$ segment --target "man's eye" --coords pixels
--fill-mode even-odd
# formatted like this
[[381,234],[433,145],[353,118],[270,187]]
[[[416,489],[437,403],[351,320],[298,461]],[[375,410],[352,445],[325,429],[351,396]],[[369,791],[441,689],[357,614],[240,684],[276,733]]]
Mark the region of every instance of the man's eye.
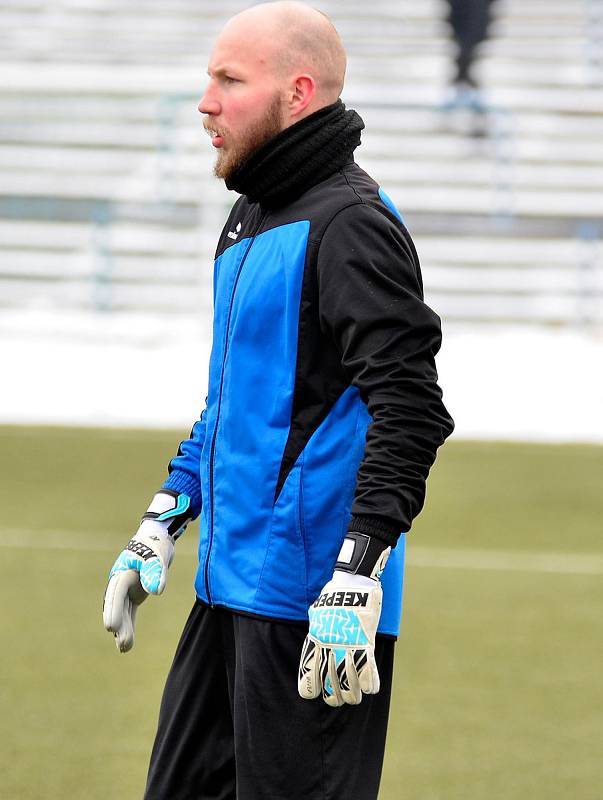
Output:
[[225,76],[224,79],[225,82],[229,84],[235,83],[238,82],[237,79],[234,78],[230,76]]

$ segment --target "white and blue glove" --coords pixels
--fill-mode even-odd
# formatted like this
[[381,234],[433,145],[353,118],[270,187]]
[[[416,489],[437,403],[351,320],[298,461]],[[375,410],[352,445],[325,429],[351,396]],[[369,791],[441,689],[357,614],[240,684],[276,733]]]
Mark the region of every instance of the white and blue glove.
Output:
[[156,494],[147,511],[143,516],[139,529],[118,557],[110,572],[103,607],[103,620],[105,628],[114,634],[116,645],[120,652],[127,652],[132,648],[134,641],[135,618],[138,607],[150,594],[160,595],[166,586],[168,569],[173,559],[175,542],[183,532],[190,519],[190,498],[186,495],[163,489]]
[[321,695],[329,706],[338,707],[345,703],[355,705],[361,702],[362,694],[376,694],[381,686],[374,653],[376,633],[382,608],[382,592],[380,577],[391,551],[384,543],[363,533],[350,532],[346,535],[333,575],[309,610],[309,632],[303,645],[298,676],[298,692],[303,699],[315,699]]

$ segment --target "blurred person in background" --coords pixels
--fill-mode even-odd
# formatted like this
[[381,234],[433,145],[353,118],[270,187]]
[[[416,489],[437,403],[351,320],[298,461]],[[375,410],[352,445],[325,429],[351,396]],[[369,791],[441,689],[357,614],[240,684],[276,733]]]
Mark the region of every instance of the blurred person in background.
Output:
[[[148,595],[163,592],[176,541],[191,520],[201,516],[196,598],[167,679],[146,787],[145,800],[305,798],[376,800],[381,775],[390,700],[395,639],[399,629],[404,559],[404,536],[424,503],[426,480],[438,448],[454,428],[439,390],[434,358],[441,344],[440,318],[424,304],[420,268],[412,240],[390,198],[353,160],[364,122],[340,101],[347,58],[337,32],[326,16],[299,1],[257,5],[231,18],[218,38],[209,61],[209,84],[198,107],[218,156],[214,173],[239,195],[218,241],[214,273],[214,333],[206,407],[169,466],[169,476],[155,496],[138,530],[113,566],[105,596],[104,623],[123,653],[133,647],[135,611]],[[154,379],[177,381],[168,371]]]
[[475,135],[483,135],[485,131],[485,110],[474,68],[476,57],[479,51],[479,45],[487,39],[494,0],[447,0],[448,10],[447,19],[451,27],[456,49],[454,64],[454,73],[451,78],[452,96],[448,104],[448,108],[469,108],[473,113],[471,132]]
[[493,0],[447,0],[449,8],[448,18],[457,47],[457,52],[455,60],[456,72],[453,78],[454,85],[459,88],[470,87],[474,89],[478,87],[478,83],[473,72],[473,66],[478,46],[487,38]]

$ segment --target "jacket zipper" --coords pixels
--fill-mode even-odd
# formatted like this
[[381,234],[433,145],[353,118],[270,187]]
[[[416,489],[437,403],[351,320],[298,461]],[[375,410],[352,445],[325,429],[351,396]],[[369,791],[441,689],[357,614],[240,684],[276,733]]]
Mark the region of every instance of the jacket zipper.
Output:
[[265,213],[252,233],[249,244],[241,260],[235,279],[229,305],[222,363],[218,406],[210,450],[209,470],[210,516],[209,542],[204,567],[205,586],[209,604],[213,606],[210,588],[209,573],[209,565],[213,540],[214,518],[214,463],[216,442],[221,406],[224,376],[224,371],[228,348],[230,322],[235,295],[241,273],[252,245],[264,221]]

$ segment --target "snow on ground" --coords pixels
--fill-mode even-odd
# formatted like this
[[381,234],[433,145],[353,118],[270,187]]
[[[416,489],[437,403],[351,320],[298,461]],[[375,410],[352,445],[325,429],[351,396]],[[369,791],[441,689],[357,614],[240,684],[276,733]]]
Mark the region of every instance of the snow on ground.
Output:
[[[211,330],[207,320],[171,315],[65,312],[13,310],[0,312],[0,360],[3,378],[0,399],[0,422],[112,426],[189,428],[201,411],[206,392]],[[578,441],[603,443],[603,337],[580,330],[509,326],[446,326],[444,330],[444,343],[437,362],[446,405],[456,420],[455,437],[547,441]]]
[[438,363],[440,383],[444,390],[446,403],[456,422],[456,435],[461,438],[493,438],[535,441],[578,441],[603,443],[603,337],[570,328],[550,329],[534,326],[508,326],[492,327],[483,325],[466,328],[444,328],[444,340]]

